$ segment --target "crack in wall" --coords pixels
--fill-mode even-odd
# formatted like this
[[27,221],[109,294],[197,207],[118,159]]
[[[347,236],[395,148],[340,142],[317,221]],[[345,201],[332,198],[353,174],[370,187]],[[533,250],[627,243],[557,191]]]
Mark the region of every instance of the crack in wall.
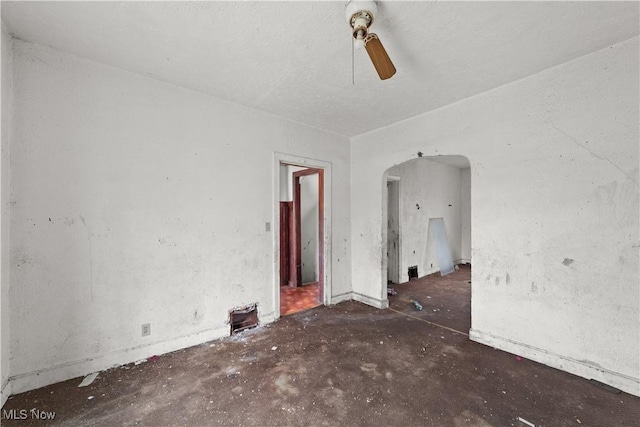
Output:
[[621,172],[628,179],[636,185],[636,187],[640,187],[640,184],[637,182],[627,173],[615,163],[608,158],[599,156],[591,150],[585,146],[581,144],[573,137],[563,130],[554,125],[551,126],[564,135],[575,145],[581,148],[586,151],[594,157],[602,161],[606,161]]

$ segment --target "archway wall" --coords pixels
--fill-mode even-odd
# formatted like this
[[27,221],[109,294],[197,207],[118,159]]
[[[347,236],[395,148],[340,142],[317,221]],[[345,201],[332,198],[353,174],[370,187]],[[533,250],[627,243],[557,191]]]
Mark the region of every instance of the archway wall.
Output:
[[382,307],[387,304],[384,288],[383,225],[387,169],[419,156],[464,155],[471,161],[472,260],[472,339],[589,378],[594,378],[634,394],[639,395],[639,277],[638,104],[638,37],[423,115],[353,138],[351,150],[352,274],[354,298]]

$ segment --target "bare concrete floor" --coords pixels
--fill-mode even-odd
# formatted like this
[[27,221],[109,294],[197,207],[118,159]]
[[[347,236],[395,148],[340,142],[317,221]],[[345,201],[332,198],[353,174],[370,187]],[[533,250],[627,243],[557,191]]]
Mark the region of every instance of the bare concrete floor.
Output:
[[[38,421],[30,417],[21,421],[3,419],[3,425],[159,425],[360,426],[526,426],[518,417],[540,426],[640,426],[640,399],[624,393],[614,394],[583,379],[470,341],[464,333],[469,329],[469,271],[467,267],[445,278],[433,276],[395,287],[399,294],[391,298],[391,310],[378,310],[352,301],[329,307],[319,307],[283,318],[273,324],[244,332],[236,336],[161,356],[157,361],[117,368],[104,372],[87,388],[78,388],[79,378],[11,397],[3,409],[55,411],[54,422]],[[418,299],[425,308],[420,312],[413,309],[409,299]]]

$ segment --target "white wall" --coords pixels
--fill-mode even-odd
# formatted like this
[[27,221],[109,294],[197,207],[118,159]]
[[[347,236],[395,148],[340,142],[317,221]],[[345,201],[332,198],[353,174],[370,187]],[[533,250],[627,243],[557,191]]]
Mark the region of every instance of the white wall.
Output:
[[387,209],[387,247],[386,254],[388,262],[387,265],[387,280],[397,284],[402,283],[401,262],[400,258],[401,253],[400,247],[402,243],[400,235],[400,184],[399,177],[395,176],[394,179],[387,181],[387,192],[388,196]]
[[408,281],[408,267],[417,265],[420,277],[440,271],[434,244],[428,241],[429,218],[443,218],[448,239],[454,261],[461,259],[461,192],[460,169],[455,167],[434,162],[423,157],[400,164],[389,169],[388,174],[401,177],[400,195],[401,203],[400,213],[402,250],[401,255],[400,270],[402,283]]
[[460,233],[461,237],[460,256],[460,261],[469,263],[471,260],[471,220],[472,216],[471,211],[471,172],[470,168],[460,169],[460,225],[461,229]]
[[382,289],[382,217],[384,172],[390,167],[416,157],[419,150],[426,156],[441,154],[464,155],[470,159],[472,178],[472,339],[590,378],[594,378],[639,396],[639,297],[639,136],[638,37],[457,103],[353,139],[351,156],[352,262],[354,296],[383,307],[386,301]]
[[301,177],[300,181],[301,203],[300,207],[301,215],[302,274],[302,283],[304,284],[318,281],[318,263],[319,259],[318,252],[319,213],[318,196],[319,198],[318,175],[314,174]]
[[[319,160],[332,165],[332,197],[330,254],[331,290],[334,295],[350,293],[349,202],[349,139],[308,127],[155,80],[28,43],[16,42],[15,65],[15,120],[11,175],[14,199],[11,215],[12,306],[11,311],[13,364],[11,370],[14,393],[102,368],[198,343],[228,334],[228,309],[256,301],[262,322],[273,320],[278,314],[274,306],[278,284],[275,278],[274,237],[265,230],[265,222],[278,223],[273,195],[280,192],[273,180],[275,152]],[[152,336],[141,338],[141,323],[151,323]]]
[[10,142],[13,94],[13,58],[11,38],[6,31],[4,23],[1,24],[1,71],[0,75],[1,81],[1,144],[0,167],[0,282],[0,407],[2,407],[11,391],[8,380],[10,372],[10,324],[9,319],[10,315],[9,294],[10,283],[9,270],[9,241],[10,173]]

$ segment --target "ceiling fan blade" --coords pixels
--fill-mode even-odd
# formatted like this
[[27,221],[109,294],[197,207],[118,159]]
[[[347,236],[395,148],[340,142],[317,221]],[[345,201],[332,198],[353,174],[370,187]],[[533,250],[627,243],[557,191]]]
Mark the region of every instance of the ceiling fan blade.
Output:
[[389,57],[377,35],[373,33],[369,33],[366,38],[365,43],[365,47],[381,80],[387,79],[391,77],[396,73],[396,69]]

